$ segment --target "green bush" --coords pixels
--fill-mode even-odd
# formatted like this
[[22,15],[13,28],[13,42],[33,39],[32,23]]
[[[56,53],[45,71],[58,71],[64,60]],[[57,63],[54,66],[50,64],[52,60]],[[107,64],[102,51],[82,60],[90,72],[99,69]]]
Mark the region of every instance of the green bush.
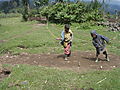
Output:
[[24,21],[28,21],[29,15],[29,0],[22,0],[23,8],[22,16],[23,20]]
[[102,20],[102,14],[100,12],[98,7],[94,8],[92,8],[92,6],[93,5],[89,5],[90,6],[91,6],[91,8],[91,9],[88,9],[88,4],[87,6],[87,4],[80,2],[76,3],[57,3],[54,5],[47,6],[40,9],[40,13],[47,18],[48,18],[49,21],[57,23],[68,23],[75,22],[79,23],[93,20],[94,21],[98,21]]
[[32,9],[31,11],[30,9],[29,16],[30,17],[41,17],[41,15],[37,9]]
[[23,8],[16,8],[9,10],[9,13],[22,13],[23,12]]

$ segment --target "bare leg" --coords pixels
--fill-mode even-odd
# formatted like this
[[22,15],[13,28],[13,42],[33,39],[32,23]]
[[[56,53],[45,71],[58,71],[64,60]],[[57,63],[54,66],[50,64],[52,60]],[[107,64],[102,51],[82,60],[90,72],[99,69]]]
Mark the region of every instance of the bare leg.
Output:
[[70,44],[68,44],[66,48],[64,48],[65,60],[68,60],[68,55],[69,57],[71,53],[70,50]]

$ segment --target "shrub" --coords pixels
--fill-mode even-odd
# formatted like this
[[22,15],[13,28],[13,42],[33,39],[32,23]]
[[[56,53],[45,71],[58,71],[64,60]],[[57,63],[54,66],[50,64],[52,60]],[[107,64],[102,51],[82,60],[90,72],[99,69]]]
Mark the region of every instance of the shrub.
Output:
[[79,23],[93,20],[94,21],[98,21],[102,20],[102,15],[99,10],[99,7],[95,8],[92,8],[92,5],[90,10],[89,8],[88,10],[88,5],[84,3],[80,2],[76,3],[57,3],[54,5],[46,6],[40,9],[40,13],[47,18],[48,18],[49,21],[57,23],[68,23],[75,22]]

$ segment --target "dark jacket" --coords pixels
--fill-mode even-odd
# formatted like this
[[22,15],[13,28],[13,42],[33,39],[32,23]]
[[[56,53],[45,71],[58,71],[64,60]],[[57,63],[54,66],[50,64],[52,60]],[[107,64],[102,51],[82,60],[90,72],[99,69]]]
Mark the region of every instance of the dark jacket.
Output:
[[106,47],[105,44],[105,40],[108,44],[109,40],[107,37],[106,37],[102,35],[97,34],[96,31],[92,30],[94,31],[91,31],[91,37],[94,33],[96,36],[96,37],[92,39],[92,42],[96,49],[99,49],[101,51]]

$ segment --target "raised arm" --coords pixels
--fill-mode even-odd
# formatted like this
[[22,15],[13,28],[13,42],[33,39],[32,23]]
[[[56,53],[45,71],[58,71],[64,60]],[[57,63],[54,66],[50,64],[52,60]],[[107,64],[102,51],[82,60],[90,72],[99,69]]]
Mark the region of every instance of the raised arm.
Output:
[[109,38],[105,37],[106,36],[101,35],[101,38],[107,42],[108,44],[109,42]]

